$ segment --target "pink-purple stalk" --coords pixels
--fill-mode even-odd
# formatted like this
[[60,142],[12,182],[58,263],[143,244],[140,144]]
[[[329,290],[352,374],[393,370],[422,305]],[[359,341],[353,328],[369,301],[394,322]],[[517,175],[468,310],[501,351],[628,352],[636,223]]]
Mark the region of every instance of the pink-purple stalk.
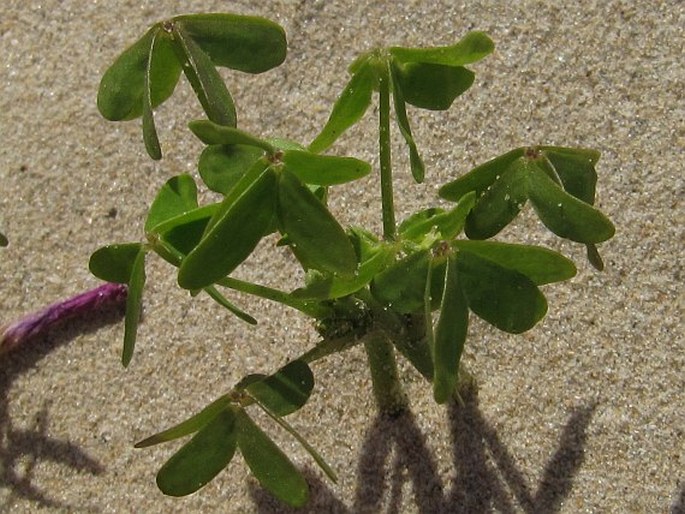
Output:
[[111,283],[106,283],[98,287],[75,296],[64,301],[55,303],[38,312],[30,314],[11,324],[4,326],[0,326],[0,355],[6,354],[27,342],[43,334],[70,319],[86,316],[102,309],[109,309],[125,304],[127,296],[127,286],[123,284]]

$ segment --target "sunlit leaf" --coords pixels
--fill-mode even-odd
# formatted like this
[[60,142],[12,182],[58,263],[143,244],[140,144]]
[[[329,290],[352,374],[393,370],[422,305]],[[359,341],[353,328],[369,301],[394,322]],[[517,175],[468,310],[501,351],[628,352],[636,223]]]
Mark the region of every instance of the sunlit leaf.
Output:
[[91,255],[89,262],[89,269],[93,275],[105,281],[126,284],[130,282],[136,258],[141,251],[142,247],[141,243],[128,243],[108,245],[97,250]]
[[433,367],[434,371],[433,386],[434,398],[437,403],[443,403],[451,398],[457,384],[460,360],[467,334],[468,324],[468,305],[460,284],[456,255],[450,255],[447,260],[445,276],[440,308],[440,316],[435,331],[433,347]]
[[285,416],[301,408],[309,398],[314,385],[314,377],[308,365],[304,361],[296,360],[291,362],[273,374],[251,383],[245,389],[249,394],[272,413],[278,416]]
[[341,226],[319,199],[288,170],[284,169],[280,177],[278,192],[278,217],[283,233],[288,235],[295,254],[309,267],[343,275],[351,275],[357,269],[357,261],[353,246]]
[[143,448],[170,441],[189,435],[196,432],[205,426],[230,405],[232,400],[227,396],[224,395],[208,405],[198,413],[178,424],[143,440],[135,444],[135,448]]
[[542,146],[538,148],[554,169],[555,174],[559,177],[563,185],[564,190],[573,196],[593,206],[595,199],[595,192],[597,177],[595,166],[601,155],[598,151],[589,149]]
[[176,16],[172,23],[182,25],[183,29],[210,58],[215,65],[251,73],[260,73],[271,69],[281,64],[285,60],[287,49],[286,36],[282,27],[271,21],[260,17],[221,13],[207,13]]
[[179,285],[189,290],[200,289],[210,285],[230,273],[251,254],[271,223],[276,203],[277,178],[274,171],[268,168],[236,199],[181,263],[178,276]]
[[417,62],[411,62],[404,65],[397,66],[397,79],[405,102],[420,108],[435,110],[444,110],[449,109],[456,97],[465,92],[474,82],[475,74],[463,67],[455,67],[437,64]]
[[508,269],[468,251],[460,251],[457,257],[458,279],[470,309],[479,316],[503,331],[511,333],[521,333],[533,327],[545,314],[547,310],[546,300],[533,281],[517,271]]
[[253,146],[239,145],[211,145],[204,149],[199,160],[198,169],[203,181],[209,189],[225,195],[233,188],[244,174],[250,169],[263,153],[262,149]]
[[537,285],[541,285],[566,280],[576,275],[576,268],[573,262],[557,252],[544,248],[535,246],[488,241],[457,240],[452,243],[456,248],[467,251],[509,269],[515,270],[531,279]]
[[253,474],[264,488],[285,503],[294,507],[304,506],[309,497],[309,487],[301,473],[278,447],[250,418],[243,410],[239,410],[236,415],[238,434],[238,446],[243,457]]
[[357,68],[347,85],[336,102],[326,124],[320,133],[309,146],[310,152],[319,153],[328,148],[350,127],[360,120],[370,105],[376,78],[372,67],[367,62]]
[[208,483],[229,464],[235,452],[237,439],[236,426],[236,415],[233,408],[223,408],[205,425],[177,452],[164,464],[157,474],[157,485],[163,493],[172,496],[185,496],[198,490]]
[[197,198],[197,188],[193,179],[190,175],[185,174],[173,177],[167,181],[157,194],[149,210],[145,225],[145,233],[154,232],[156,227],[162,223],[177,216],[179,216],[198,207]]
[[286,168],[303,182],[307,184],[329,186],[353,181],[368,175],[371,171],[371,166],[367,163],[358,159],[347,157],[320,155],[305,151],[289,150],[284,153],[282,160]]
[[133,263],[130,279],[128,283],[128,292],[125,311],[124,334],[124,341],[122,355],[122,363],[125,368],[130,362],[133,355],[142,308],[142,293],[146,278],[145,271],[145,251],[142,247]]
[[213,286],[204,287],[204,291],[213,299],[240,319],[251,325],[256,325],[257,321],[256,319],[232,303]]
[[484,32],[472,31],[465,35],[460,41],[453,45],[441,47],[419,48],[414,48],[392,47],[389,52],[398,60],[404,62],[419,62],[450,66],[461,66],[479,61],[494,50],[494,43]]

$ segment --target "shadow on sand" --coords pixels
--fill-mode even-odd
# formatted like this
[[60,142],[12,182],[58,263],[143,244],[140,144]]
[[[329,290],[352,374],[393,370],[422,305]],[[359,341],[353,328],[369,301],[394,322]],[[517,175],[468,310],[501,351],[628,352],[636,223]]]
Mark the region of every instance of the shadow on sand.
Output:
[[343,504],[313,471],[305,470],[311,489],[310,503],[303,509],[290,509],[280,504],[252,481],[251,493],[259,514],[328,512],[339,514],[403,513],[403,495],[410,489],[419,512],[452,514],[489,512],[550,514],[559,512],[563,501],[572,490],[574,477],[582,464],[588,429],[596,404],[579,407],[572,411],[560,436],[556,450],[547,462],[540,483],[533,489],[515,463],[515,459],[501,441],[497,433],[487,422],[478,408],[477,398],[474,394],[463,407],[453,404],[448,407],[452,441],[452,477],[448,484],[443,483],[434,457],[431,453],[412,413],[408,411],[397,417],[378,415],[368,430],[360,456],[355,500],[352,506]]
[[[14,502],[21,499],[33,502],[35,506],[73,512],[95,511],[92,507],[87,507],[67,504],[52,497],[50,492],[42,490],[35,482],[35,470],[40,461],[49,461],[61,464],[75,471],[99,475],[104,472],[104,467],[96,460],[69,441],[56,439],[48,436],[49,414],[52,401],[36,398],[37,410],[31,427],[16,427],[11,418],[8,400],[9,392],[15,379],[32,368],[43,358],[56,348],[67,344],[80,335],[91,333],[107,325],[120,321],[124,315],[122,310],[116,308],[83,318],[72,319],[48,336],[31,340],[2,358],[0,365],[0,491],[4,492],[0,505],[0,512],[10,512]],[[51,398],[47,392],[44,398]]]

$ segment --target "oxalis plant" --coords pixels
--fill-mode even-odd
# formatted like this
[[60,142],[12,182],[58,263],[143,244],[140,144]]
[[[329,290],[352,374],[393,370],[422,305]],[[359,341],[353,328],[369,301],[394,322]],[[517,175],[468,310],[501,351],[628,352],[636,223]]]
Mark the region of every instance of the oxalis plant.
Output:
[[[189,80],[207,118],[189,122],[190,131],[206,145],[199,158],[198,170],[205,187],[222,195],[222,201],[199,205],[197,181],[189,174],[172,177],[160,188],[144,223],[144,241],[110,245],[97,250],[90,259],[90,269],[99,279],[128,286],[122,362],[126,367],[133,356],[148,254],[156,254],[176,268],[178,285],[194,296],[207,295],[249,326],[258,321],[230,298],[235,291],[279,302],[313,319],[321,338],[315,345],[272,374],[250,373],[195,415],[136,444],[138,449],[192,435],[157,472],[157,485],[166,495],[181,496],[197,491],[227,467],[238,450],[260,484],[284,503],[299,507],[308,501],[308,485],[300,472],[264,430],[279,426],[297,440],[333,482],[337,475],[285,418],[306,405],[315,384],[311,365],[328,356],[362,344],[367,354],[375,399],[380,410],[396,414],[408,405],[395,360],[400,356],[410,362],[431,386],[435,402],[460,401],[460,385],[468,378],[460,362],[472,313],[503,331],[516,334],[529,330],[544,317],[548,306],[539,286],[569,279],[577,273],[573,261],[545,247],[491,241],[529,202],[544,225],[558,236],[586,245],[589,262],[600,271],[603,266],[596,245],[614,236],[613,223],[594,206],[598,151],[551,146],[519,147],[493,159],[441,186],[440,197],[454,203],[451,208],[432,207],[419,211],[398,223],[395,217],[391,152],[391,125],[398,129],[409,152],[410,172],[417,183],[424,181],[424,164],[412,134],[406,105],[428,110],[445,110],[474,83],[474,73],[466,67],[493,52],[493,42],[482,32],[470,32],[452,46],[424,48],[384,47],[360,55],[349,67],[350,78],[320,133],[307,145],[285,139],[268,139],[238,128],[235,103],[216,67],[257,74],[278,66],[286,57],[286,38],[282,27],[266,19],[230,14],[181,15],[156,24],[118,57],[101,79],[97,105],[104,118],[115,121],[142,118],[143,143],[152,160],[162,156],[152,111],[171,96],[182,74]],[[326,153],[338,138],[365,115],[373,101],[377,101],[382,235],[358,226],[343,227],[326,206],[333,186],[358,180],[373,171],[365,161]],[[275,233],[275,245],[287,248],[305,272],[302,286],[290,292],[236,278],[233,273],[263,238]],[[264,428],[253,419],[254,409],[262,409],[274,423]]]

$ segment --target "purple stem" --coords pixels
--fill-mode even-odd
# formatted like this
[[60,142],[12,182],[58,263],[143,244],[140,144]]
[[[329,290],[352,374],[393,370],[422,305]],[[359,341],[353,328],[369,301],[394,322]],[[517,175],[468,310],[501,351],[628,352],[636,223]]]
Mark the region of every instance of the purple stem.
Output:
[[106,283],[98,287],[75,296],[64,301],[55,303],[36,313],[28,315],[16,322],[4,327],[0,327],[0,355],[7,353],[29,340],[44,333],[67,320],[92,314],[103,308],[112,308],[124,304],[127,297],[127,286],[123,284],[111,283]]

